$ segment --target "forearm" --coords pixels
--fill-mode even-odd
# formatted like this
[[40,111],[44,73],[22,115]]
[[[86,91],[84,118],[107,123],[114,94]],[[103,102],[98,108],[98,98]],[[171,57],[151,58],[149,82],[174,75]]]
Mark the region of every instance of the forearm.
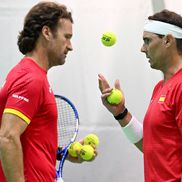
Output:
[[[124,95],[121,102],[117,104],[111,105],[113,104],[108,103],[107,99],[112,93],[113,88],[111,88],[108,82],[102,74],[99,74],[98,77],[99,84],[99,88],[102,94],[101,98],[102,100],[103,105],[113,114],[116,120],[118,120],[119,123],[122,128],[122,129],[126,136],[130,141],[132,143],[141,151],[143,150],[142,147],[143,129],[143,127],[141,123],[137,121],[137,119],[131,115],[125,107],[125,100]],[[120,86],[119,80],[116,80],[114,86],[114,87],[122,92]]]
[[[142,140],[143,133],[143,129],[140,123],[137,121],[138,122],[133,124],[135,125],[131,124],[134,125],[129,129],[131,133],[130,137],[127,136],[132,143],[134,143],[135,146],[142,152],[143,152],[143,138]],[[124,129],[129,125],[132,119],[132,115],[128,112],[126,116],[121,120],[118,121],[121,126],[123,129],[123,131],[127,129]],[[135,139],[139,138],[140,139],[139,141]],[[138,142],[133,141],[135,140]],[[132,128],[133,127],[135,128]]]
[[128,112],[126,116],[121,120],[118,120],[119,123],[121,127],[125,127],[130,121],[132,117],[132,115]]
[[21,143],[19,137],[17,138],[13,138],[15,137],[8,138],[1,136],[0,137],[0,156],[3,169],[5,175],[7,180],[7,182],[25,182],[24,178],[23,167],[23,157]]

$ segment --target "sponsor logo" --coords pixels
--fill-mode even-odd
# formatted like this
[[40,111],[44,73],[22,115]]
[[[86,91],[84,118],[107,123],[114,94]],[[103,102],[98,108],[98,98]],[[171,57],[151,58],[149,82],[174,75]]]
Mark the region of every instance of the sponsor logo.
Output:
[[15,94],[13,94],[12,97],[15,98],[22,100],[26,101],[24,102],[29,102],[29,99],[19,95]]

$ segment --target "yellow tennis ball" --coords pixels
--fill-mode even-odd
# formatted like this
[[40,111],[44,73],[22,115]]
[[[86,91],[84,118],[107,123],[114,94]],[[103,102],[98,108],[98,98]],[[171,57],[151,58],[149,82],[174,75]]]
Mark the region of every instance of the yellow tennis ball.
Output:
[[120,90],[116,89],[113,89],[111,93],[107,98],[107,101],[111,104],[119,104],[123,99],[123,95]]
[[99,139],[97,135],[93,134],[88,134],[88,135],[84,137],[84,145],[92,145],[90,146],[95,147],[99,145]]
[[92,146],[90,145],[83,145],[80,151],[80,156],[82,159],[87,161],[92,159],[94,156],[94,150]]
[[68,153],[73,157],[78,157],[77,152],[81,152],[80,151],[82,147],[82,144],[80,142],[76,141],[74,142],[70,145],[70,146],[68,150]]
[[111,32],[106,32],[104,33],[103,34],[101,40],[104,45],[110,47],[108,46],[112,46],[116,43],[117,39],[115,33]]

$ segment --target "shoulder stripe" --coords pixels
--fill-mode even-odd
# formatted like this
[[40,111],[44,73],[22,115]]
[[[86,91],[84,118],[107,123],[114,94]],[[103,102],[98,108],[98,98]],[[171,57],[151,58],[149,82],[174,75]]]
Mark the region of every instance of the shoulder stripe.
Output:
[[30,123],[30,119],[22,113],[21,112],[14,109],[6,108],[4,111],[4,113],[10,113],[16,115],[22,119],[28,124]]

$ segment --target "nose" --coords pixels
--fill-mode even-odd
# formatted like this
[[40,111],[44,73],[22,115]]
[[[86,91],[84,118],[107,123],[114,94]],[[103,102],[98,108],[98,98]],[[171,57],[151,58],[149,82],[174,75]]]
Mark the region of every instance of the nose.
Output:
[[69,41],[67,47],[68,50],[70,51],[74,50],[73,49],[71,41]]
[[147,51],[145,46],[143,45],[140,50],[141,52],[146,53]]

